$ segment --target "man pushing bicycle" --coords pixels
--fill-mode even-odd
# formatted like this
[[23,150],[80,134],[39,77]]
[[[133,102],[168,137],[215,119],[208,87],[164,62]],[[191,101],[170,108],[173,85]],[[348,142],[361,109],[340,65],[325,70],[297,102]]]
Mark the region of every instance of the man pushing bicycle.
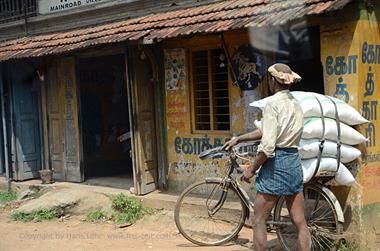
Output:
[[242,179],[247,182],[259,171],[256,178],[256,186],[257,194],[255,200],[255,210],[253,220],[254,242],[254,250],[259,251],[265,250],[265,244],[267,239],[266,226],[266,221],[280,196],[285,196],[287,206],[293,222],[297,229],[300,250],[307,251],[311,250],[311,239],[305,218],[304,211],[303,175],[300,157],[297,149],[301,138],[303,126],[303,114],[300,105],[296,99],[290,94],[289,89],[292,84],[301,80],[300,76],[294,72],[285,64],[278,63],[268,67],[268,81],[270,94],[273,94],[263,110],[262,127],[252,132],[234,137],[223,146],[227,150],[233,146],[241,142],[261,139],[261,143],[258,147],[257,156],[247,169],[245,169]]

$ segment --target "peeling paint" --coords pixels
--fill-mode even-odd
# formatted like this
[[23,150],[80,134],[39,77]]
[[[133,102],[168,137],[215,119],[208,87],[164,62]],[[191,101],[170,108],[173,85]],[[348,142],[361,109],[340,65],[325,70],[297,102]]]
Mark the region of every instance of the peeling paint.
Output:
[[173,162],[171,166],[171,171],[176,175],[186,177],[194,176],[197,177],[220,177],[222,172],[218,161],[217,162],[203,163],[204,162],[196,163],[183,161],[179,161],[177,162]]
[[236,114],[234,113],[233,113],[231,118],[231,122],[232,128],[234,128],[236,123],[238,119]]
[[245,91],[243,95],[244,110],[243,114],[244,122],[244,132],[248,132],[252,131],[257,128],[254,125],[253,121],[259,119],[261,112],[260,110],[254,107],[249,106],[250,102],[256,101],[262,98],[262,96],[260,92],[256,89],[257,90]]

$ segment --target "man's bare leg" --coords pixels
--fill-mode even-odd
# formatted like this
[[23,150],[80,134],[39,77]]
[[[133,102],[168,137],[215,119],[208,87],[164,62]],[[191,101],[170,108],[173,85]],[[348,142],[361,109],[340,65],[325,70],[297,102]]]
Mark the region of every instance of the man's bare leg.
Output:
[[257,193],[255,200],[255,207],[253,221],[253,229],[254,251],[265,251],[265,247],[267,239],[267,234],[266,221],[270,214],[277,201],[278,198],[279,197],[260,193]]
[[301,251],[310,251],[311,249],[311,238],[309,230],[307,226],[307,225],[304,213],[304,196],[302,192],[292,196],[287,196],[286,199],[287,206],[293,221],[297,229],[298,233],[298,239]]

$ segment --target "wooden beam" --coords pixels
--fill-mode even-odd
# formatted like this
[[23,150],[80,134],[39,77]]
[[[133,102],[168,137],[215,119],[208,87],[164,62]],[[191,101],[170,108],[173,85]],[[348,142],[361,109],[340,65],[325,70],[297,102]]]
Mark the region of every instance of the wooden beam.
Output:
[[45,78],[46,72],[44,68],[42,69],[37,69],[37,73],[41,84],[41,88],[40,92],[41,98],[41,106],[42,128],[42,136],[43,142],[42,140],[43,146],[42,144],[43,152],[43,156],[42,160],[44,164],[42,169],[50,169],[49,158],[50,158],[49,153],[49,143],[48,134],[49,136],[48,125],[47,100],[46,83]]
[[6,120],[5,104],[4,95],[4,91],[3,84],[4,86],[3,75],[3,68],[1,64],[0,67],[0,96],[1,104],[2,124],[3,141],[4,153],[4,161],[6,177],[9,180],[11,180],[10,172],[9,167],[9,155],[7,131]]

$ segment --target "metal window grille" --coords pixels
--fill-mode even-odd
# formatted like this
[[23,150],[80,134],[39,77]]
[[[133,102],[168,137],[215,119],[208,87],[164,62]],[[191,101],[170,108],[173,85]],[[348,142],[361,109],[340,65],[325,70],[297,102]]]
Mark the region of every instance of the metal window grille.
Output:
[[213,115],[214,117],[213,122],[214,126],[214,130],[230,130],[230,118],[229,103],[228,80],[228,70],[226,61],[224,53],[221,49],[217,49],[212,51],[212,68],[213,66],[212,75],[213,99]]
[[0,23],[6,23],[15,21],[23,19],[26,17],[36,16],[37,14],[37,1],[35,0],[0,0]]
[[208,51],[198,51],[193,53],[193,75],[194,83],[193,81],[194,89],[194,104],[195,120],[195,124],[196,130],[211,130],[210,111],[210,101],[209,82]]
[[220,130],[225,131],[230,130],[229,97],[228,86],[228,71],[223,52],[220,48],[211,50],[196,51],[192,53],[193,85],[193,91],[195,126],[195,130]]

